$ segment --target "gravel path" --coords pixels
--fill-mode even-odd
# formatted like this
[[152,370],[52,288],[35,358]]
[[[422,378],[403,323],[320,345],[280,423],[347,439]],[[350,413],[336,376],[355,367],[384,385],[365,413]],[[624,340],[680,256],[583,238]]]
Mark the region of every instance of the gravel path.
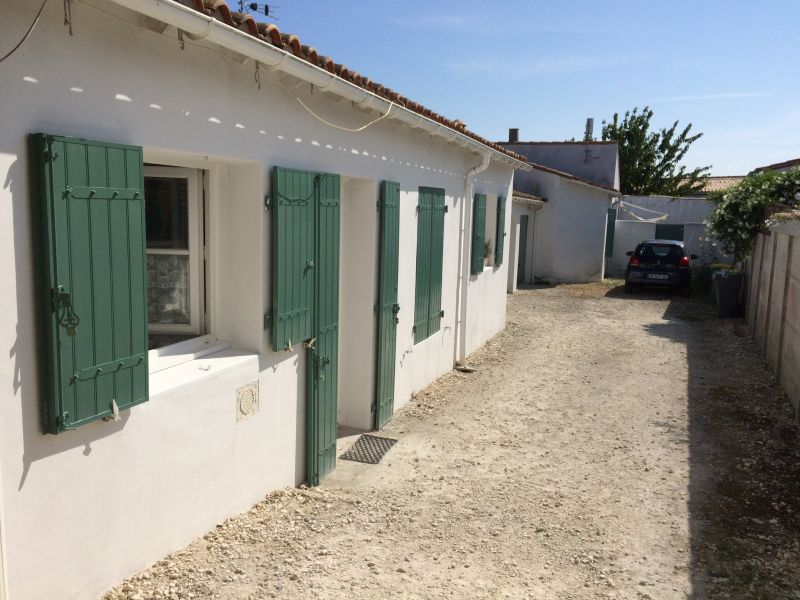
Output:
[[470,358],[475,374],[452,372],[422,392],[380,433],[400,440],[378,466],[341,461],[321,488],[281,491],[109,592],[105,599],[420,598],[800,598],[800,489],[800,432],[741,321],[715,320],[705,304],[653,292],[627,296],[607,283],[522,290],[509,299],[508,328]]

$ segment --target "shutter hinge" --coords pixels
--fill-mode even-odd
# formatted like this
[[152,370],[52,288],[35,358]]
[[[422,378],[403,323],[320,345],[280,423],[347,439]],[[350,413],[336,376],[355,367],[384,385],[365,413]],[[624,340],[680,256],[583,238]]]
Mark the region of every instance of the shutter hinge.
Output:
[[417,329],[417,326],[415,325],[413,326],[412,327],[412,333],[415,333]]
[[374,314],[378,314],[379,310],[379,304],[377,303],[375,303],[373,308],[373,312]]
[[58,432],[59,431],[75,430],[77,428],[69,426],[69,412],[63,412],[56,420]]
[[448,214],[449,208],[446,204],[443,208],[443,212]]
[[271,198],[269,194],[264,195],[264,206],[265,210],[270,210],[271,208]]
[[439,316],[443,318],[445,314],[445,311],[443,310],[442,309]]
[[271,311],[269,311],[264,314],[263,325],[263,327],[265,331],[270,330],[272,325],[272,318]]
[[377,200],[376,204],[376,208],[379,212],[381,208],[381,201],[379,200]]

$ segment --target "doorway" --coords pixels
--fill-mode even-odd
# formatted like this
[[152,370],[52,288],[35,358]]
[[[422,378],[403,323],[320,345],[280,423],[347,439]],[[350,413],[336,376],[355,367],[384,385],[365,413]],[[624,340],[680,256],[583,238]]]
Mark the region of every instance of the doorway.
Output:
[[517,284],[519,285],[525,283],[526,276],[528,235],[528,215],[520,215],[520,223],[519,246],[517,251],[518,255]]

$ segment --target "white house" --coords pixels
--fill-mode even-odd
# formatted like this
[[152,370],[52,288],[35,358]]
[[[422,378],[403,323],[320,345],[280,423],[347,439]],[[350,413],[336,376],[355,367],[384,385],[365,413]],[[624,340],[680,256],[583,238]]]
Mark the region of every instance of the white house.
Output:
[[260,500],[269,490],[318,480],[334,467],[337,424],[369,430],[380,426],[417,391],[439,377],[504,327],[509,262],[505,248],[512,212],[506,208],[515,169],[530,168],[520,157],[341,65],[274,27],[235,13],[221,0],[90,0],[70,2],[66,25],[63,3],[35,4],[13,0],[4,3],[0,34],[4,52],[29,32],[23,43],[0,64],[0,230],[6,249],[0,258],[0,278],[6,287],[0,319],[0,338],[5,349],[0,385],[6,391],[0,414],[0,599],[89,598]]
[[519,227],[523,219],[528,225],[528,234],[517,239],[530,247],[521,250],[512,245],[511,252],[518,262],[520,256],[526,256],[523,276],[517,278],[519,283],[532,283],[536,280],[573,283],[597,281],[603,279],[611,247],[616,200],[619,195],[619,175],[618,148],[616,142],[522,142],[518,140],[518,130],[511,128],[508,142],[501,142],[502,146],[526,157],[531,169],[517,172],[514,185],[516,194],[530,194],[547,200],[534,215],[529,211],[522,211],[523,205],[519,202],[515,205],[514,228]]

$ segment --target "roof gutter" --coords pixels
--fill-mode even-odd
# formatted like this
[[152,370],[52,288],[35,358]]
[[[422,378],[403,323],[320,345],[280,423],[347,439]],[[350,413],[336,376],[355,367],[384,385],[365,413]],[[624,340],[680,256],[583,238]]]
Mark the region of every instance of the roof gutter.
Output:
[[183,32],[191,39],[201,39],[246,56],[273,70],[288,74],[317,87],[351,101],[358,105],[384,114],[391,111],[388,117],[464,147],[473,152],[484,153],[489,152],[493,160],[506,164],[516,169],[531,170],[526,162],[518,160],[437,122],[396,104],[345,80],[286,51],[217,20],[171,0],[107,0],[120,6],[174,27]]

